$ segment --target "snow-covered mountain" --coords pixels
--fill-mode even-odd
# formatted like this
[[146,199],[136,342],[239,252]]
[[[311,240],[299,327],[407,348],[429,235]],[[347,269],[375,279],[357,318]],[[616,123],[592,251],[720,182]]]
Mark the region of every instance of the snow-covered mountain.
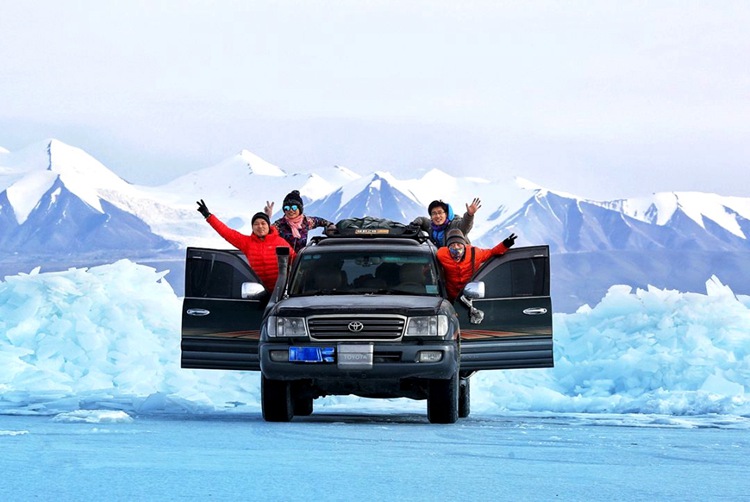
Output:
[[[274,219],[281,216],[281,204],[286,194],[293,190],[299,190],[306,204],[323,197],[340,186],[360,177],[345,167],[337,166],[323,170],[319,173],[288,173],[245,149],[240,153],[213,166],[191,172],[155,189],[156,191],[175,196],[184,207],[196,208],[195,201],[202,198],[213,213],[232,226],[243,232],[251,233],[251,218],[253,214],[264,209],[266,202],[274,202]],[[195,237],[193,232],[189,237]]]
[[649,198],[627,199],[608,202],[592,201],[538,187],[530,198],[515,212],[487,231],[475,242],[479,245],[489,246],[497,240],[495,236],[509,230],[516,231],[526,242],[546,242],[554,254],[592,251],[639,250],[672,249],[677,250],[750,250],[750,199],[698,193],[658,193]]
[[34,145],[16,154],[8,152],[3,154],[0,172],[0,247],[6,253],[64,254],[118,250],[160,250],[173,248],[174,244],[163,237],[154,233],[144,221],[113,203],[101,194],[108,192],[126,194],[135,199],[139,196],[133,188],[85,152],[52,139],[42,145]]
[[185,246],[228,247],[197,214],[195,200],[204,199],[213,213],[238,230],[250,233],[250,217],[272,200],[278,218],[283,197],[292,189],[301,190],[307,214],[334,220],[369,215],[405,222],[426,214],[427,205],[436,198],[452,204],[455,214],[462,214],[475,196],[483,201],[470,236],[476,246],[491,247],[512,231],[519,235],[518,245],[549,244],[552,254],[556,308],[568,311],[583,303],[597,302],[612,283],[700,291],[709,276],[716,275],[740,294],[750,294],[750,273],[746,264],[750,255],[750,198],[730,197],[704,193],[658,193],[646,197],[597,202],[544,188],[524,179],[493,181],[480,178],[458,178],[436,168],[417,178],[400,179],[382,170],[363,176],[339,165],[309,173],[289,173],[246,150],[213,166],[194,171],[159,187],[136,186],[122,179],[84,151],[52,139],[16,152],[0,151],[0,274],[28,271],[32,259],[48,268],[57,262],[62,267],[98,257],[97,264],[113,258],[169,254],[170,267],[179,269]]
[[367,215],[377,216],[401,222],[411,221],[415,216],[423,211],[423,207],[412,193],[402,185],[389,173],[377,172],[370,176],[358,178],[342,186],[320,199],[309,205],[307,210],[310,214],[323,215],[332,222],[347,218],[360,217]]
[[553,293],[558,307],[568,311],[584,303],[592,304],[600,299],[612,284],[624,284],[644,288],[649,285],[686,291],[699,291],[704,277],[715,275],[745,295],[750,281],[750,269],[747,265],[750,255],[750,199],[698,193],[658,193],[648,197],[607,202],[591,201],[522,183],[535,193],[515,212],[473,242],[479,246],[490,247],[511,230],[519,235],[518,244],[547,243],[552,254]]

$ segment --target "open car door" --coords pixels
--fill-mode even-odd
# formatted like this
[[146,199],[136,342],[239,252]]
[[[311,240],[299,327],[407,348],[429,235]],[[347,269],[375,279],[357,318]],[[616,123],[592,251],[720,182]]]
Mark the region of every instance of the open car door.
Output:
[[[541,368],[553,366],[552,312],[550,293],[550,270],[548,245],[511,249],[502,255],[490,258],[475,274],[471,282],[482,281],[485,287],[484,298],[464,301],[460,299],[455,302],[461,330],[461,344],[460,367],[462,372],[478,370],[522,368]],[[467,303],[473,304],[474,315]]]
[[242,299],[243,283],[260,284],[260,280],[250,268],[243,253],[237,250],[224,250],[188,248],[186,254],[185,281],[185,297],[183,303],[182,317],[181,366],[187,368],[249,370],[260,370],[258,351],[259,331],[268,294],[249,299]]

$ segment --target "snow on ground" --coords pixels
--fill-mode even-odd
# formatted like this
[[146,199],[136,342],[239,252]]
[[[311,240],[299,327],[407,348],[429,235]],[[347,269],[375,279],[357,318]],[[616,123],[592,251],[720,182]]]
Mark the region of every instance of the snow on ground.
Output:
[[[128,414],[181,413],[193,414],[260,409],[259,373],[255,372],[180,369],[180,301],[164,278],[165,272],[124,260],[109,265],[51,273],[33,273],[7,277],[0,284],[0,415],[57,415],[61,421],[107,422],[127,420]],[[728,419],[750,415],[750,298],[739,297],[713,277],[707,281],[706,295],[657,289],[635,290],[626,286],[613,286],[599,304],[554,317],[555,368],[480,372],[472,378],[472,413],[582,414],[665,415],[675,422],[697,416],[721,415]],[[375,400],[350,397],[332,397],[316,401],[316,410],[346,408],[423,410],[425,403],[407,400]]]

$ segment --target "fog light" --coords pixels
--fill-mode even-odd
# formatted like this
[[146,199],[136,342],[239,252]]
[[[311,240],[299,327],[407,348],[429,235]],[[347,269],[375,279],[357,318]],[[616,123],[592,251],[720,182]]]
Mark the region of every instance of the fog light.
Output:
[[443,357],[443,351],[431,350],[429,351],[422,351],[418,352],[418,362],[429,363],[433,363],[441,361]]
[[289,354],[288,350],[270,350],[270,357],[271,361],[276,362],[289,362]]

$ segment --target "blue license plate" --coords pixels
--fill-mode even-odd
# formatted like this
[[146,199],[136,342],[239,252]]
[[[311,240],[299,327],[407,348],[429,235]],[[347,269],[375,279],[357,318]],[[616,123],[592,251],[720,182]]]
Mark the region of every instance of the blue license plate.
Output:
[[319,363],[331,363],[335,362],[334,355],[334,347],[289,347],[289,361],[292,362]]

